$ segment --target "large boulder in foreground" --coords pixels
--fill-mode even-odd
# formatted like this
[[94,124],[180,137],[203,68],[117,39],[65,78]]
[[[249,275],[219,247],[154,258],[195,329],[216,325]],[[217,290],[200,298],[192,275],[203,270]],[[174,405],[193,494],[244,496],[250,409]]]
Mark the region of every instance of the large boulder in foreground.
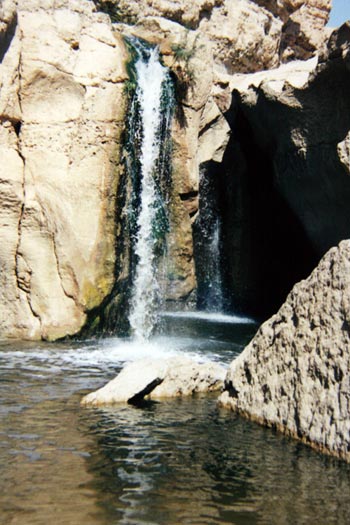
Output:
[[200,393],[220,390],[223,386],[225,370],[222,366],[214,363],[198,363],[188,357],[173,357],[168,359],[143,359],[127,365],[116,378],[100,389],[85,396],[81,401],[81,405],[101,406],[127,402],[131,404],[135,404],[145,398],[154,399],[184,396]]
[[263,324],[255,337],[240,356],[232,363],[226,378],[224,392],[220,398],[219,403],[251,419],[299,439],[316,449],[350,461],[350,240],[346,240],[328,252],[310,276],[296,285],[277,314]]

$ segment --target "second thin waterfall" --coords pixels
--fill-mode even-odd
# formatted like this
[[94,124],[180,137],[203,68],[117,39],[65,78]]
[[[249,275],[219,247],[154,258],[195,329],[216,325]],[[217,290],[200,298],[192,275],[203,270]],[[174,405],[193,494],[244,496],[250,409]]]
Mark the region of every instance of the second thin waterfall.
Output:
[[164,248],[165,238],[169,222],[167,217],[166,202],[169,189],[170,158],[169,149],[170,128],[173,102],[172,85],[168,69],[160,63],[158,50],[149,48],[138,41],[133,41],[132,45],[137,54],[135,69],[137,86],[133,100],[129,120],[129,136],[128,141],[133,151],[134,162],[130,163],[133,195],[131,202],[134,225],[133,241],[135,264],[129,322],[133,336],[140,340],[147,340],[152,333],[156,320],[156,313],[159,301],[158,257]]

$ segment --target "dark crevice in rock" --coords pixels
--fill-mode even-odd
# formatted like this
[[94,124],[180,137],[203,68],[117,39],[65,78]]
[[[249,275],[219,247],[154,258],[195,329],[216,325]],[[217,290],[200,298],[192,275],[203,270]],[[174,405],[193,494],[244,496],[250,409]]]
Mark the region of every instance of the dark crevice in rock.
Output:
[[242,111],[237,108],[237,99],[228,115],[232,128],[232,135],[221,165],[217,165],[212,173],[218,187],[218,206],[221,212],[222,226],[222,250],[223,286],[227,308],[232,310],[261,318],[266,318],[278,309],[295,283],[308,275],[318,261],[318,257],[313,248],[299,219],[293,212],[276,185],[275,178],[274,152],[275,146],[272,142],[263,143],[258,141],[248,120]]
[[247,362],[245,362],[244,366],[244,370],[247,381],[250,386],[252,383],[252,374],[250,370]]
[[230,397],[234,399],[238,399],[239,395],[239,391],[234,387],[231,381],[226,382],[226,380],[224,386],[224,391],[227,391]]
[[200,130],[198,137],[200,137],[205,134],[208,130],[212,129],[218,121],[222,118],[222,114],[220,113],[218,116],[209,122],[202,128]]
[[17,136],[18,137],[19,137],[21,130],[22,122],[18,121],[14,123],[14,129]]
[[11,44],[15,34],[17,26],[17,17],[16,14],[8,25],[6,31],[2,33],[0,33],[0,62],[1,64]]
[[189,191],[191,192],[183,193],[179,194],[181,201],[187,201],[192,199],[198,197],[198,191]]

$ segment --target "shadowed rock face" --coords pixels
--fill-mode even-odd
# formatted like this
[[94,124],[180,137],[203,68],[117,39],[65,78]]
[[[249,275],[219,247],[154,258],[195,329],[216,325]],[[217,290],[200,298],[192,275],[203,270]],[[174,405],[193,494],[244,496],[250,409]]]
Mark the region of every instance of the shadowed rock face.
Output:
[[265,425],[274,427],[301,440],[317,449],[350,461],[350,330],[350,241],[343,241],[337,248],[333,248],[326,254],[310,277],[296,285],[277,314],[263,324],[257,334],[241,355],[232,363],[226,378],[225,390],[220,399],[220,404],[240,413],[249,418]]
[[349,210],[350,188],[349,146],[350,126],[350,40],[347,36],[349,30],[346,25],[334,34],[319,61],[295,62],[270,72],[234,76],[230,84],[234,91],[232,104],[226,115],[232,128],[232,137],[222,164],[216,166],[221,186],[224,237],[223,246],[226,265],[225,287],[231,290],[231,303],[251,314],[266,316],[278,308],[294,283],[307,275],[329,248],[350,235],[350,214]]

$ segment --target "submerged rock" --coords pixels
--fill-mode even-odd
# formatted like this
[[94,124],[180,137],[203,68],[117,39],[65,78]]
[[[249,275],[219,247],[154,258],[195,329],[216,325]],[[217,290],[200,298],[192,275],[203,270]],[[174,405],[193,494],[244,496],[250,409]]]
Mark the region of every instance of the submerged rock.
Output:
[[127,365],[116,378],[100,389],[85,396],[81,401],[81,405],[100,406],[127,402],[131,404],[138,402],[144,398],[153,399],[193,395],[191,394],[215,391],[222,389],[225,375],[225,368],[215,363],[198,363],[188,357],[173,357],[168,359],[143,359]]
[[273,427],[306,443],[317,449],[350,461],[350,240],[346,240],[328,252],[309,278],[296,285],[277,314],[263,324],[257,334],[241,355],[232,362],[225,381],[225,390],[219,400],[220,404],[262,424]]

